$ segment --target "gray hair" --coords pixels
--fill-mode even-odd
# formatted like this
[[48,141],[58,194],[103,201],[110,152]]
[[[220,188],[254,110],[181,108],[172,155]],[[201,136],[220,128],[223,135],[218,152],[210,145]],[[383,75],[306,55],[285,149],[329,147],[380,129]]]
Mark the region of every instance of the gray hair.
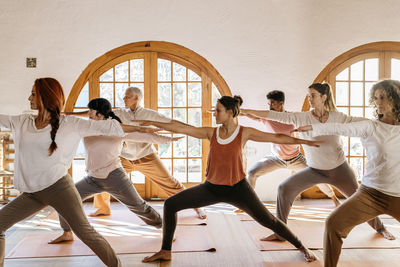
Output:
[[132,93],[134,96],[138,96],[138,100],[139,102],[141,101],[143,97],[143,93],[142,90],[137,87],[129,87],[126,89],[126,93],[128,91]]

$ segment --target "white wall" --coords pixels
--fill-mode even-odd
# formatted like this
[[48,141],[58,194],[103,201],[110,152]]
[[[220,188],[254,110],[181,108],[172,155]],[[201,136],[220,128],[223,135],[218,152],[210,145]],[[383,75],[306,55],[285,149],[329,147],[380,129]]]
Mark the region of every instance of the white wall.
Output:
[[[78,76],[90,62],[107,51],[128,43],[149,40],[163,40],[186,46],[208,59],[224,77],[234,94],[241,94],[245,100],[244,107],[265,108],[265,91],[282,88],[287,94],[287,110],[301,110],[305,89],[332,59],[351,48],[374,41],[399,41],[400,5],[397,0],[384,1],[366,0],[331,1],[325,0],[251,0],[247,1],[225,0],[146,0],[119,0],[115,1],[95,0],[0,0],[0,32],[1,36],[0,51],[0,113],[18,113],[29,108],[27,99],[34,79],[38,77],[51,76],[61,81],[67,94]],[[275,200],[277,184],[289,173],[278,171],[259,181],[257,191],[264,200]],[[268,145],[256,146],[250,143],[249,150],[255,152],[248,157],[249,165],[270,151]],[[38,65],[36,69],[25,68],[25,57],[38,57]]]

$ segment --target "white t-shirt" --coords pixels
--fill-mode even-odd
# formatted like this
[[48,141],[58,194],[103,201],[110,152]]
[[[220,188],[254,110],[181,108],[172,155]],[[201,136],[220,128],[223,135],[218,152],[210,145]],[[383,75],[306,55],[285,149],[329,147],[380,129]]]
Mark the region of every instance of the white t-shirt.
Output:
[[86,170],[89,176],[102,179],[107,178],[110,172],[122,166],[119,156],[123,145],[123,141],[136,142],[145,142],[161,144],[168,143],[172,141],[171,137],[148,133],[132,132],[134,133],[127,133],[125,137],[105,136],[90,136],[84,138],[84,145],[86,152]]
[[119,123],[115,120],[105,120],[101,121],[87,120],[72,116],[61,116],[59,126],[55,140],[58,148],[49,156],[49,147],[51,143],[51,125],[48,125],[42,129],[37,129],[35,123],[35,116],[28,114],[14,116],[6,115],[0,115],[0,125],[13,131],[15,151],[14,169],[14,185],[17,190],[30,193],[42,190],[50,186],[67,174],[75,154],[81,138],[86,136],[101,135],[111,135],[123,137],[125,135]]
[[365,174],[362,179],[362,184],[375,189],[385,194],[396,197],[400,197],[400,159],[399,155],[400,147],[400,126],[392,125],[377,121],[365,120],[346,124],[334,123],[313,125],[313,131],[310,132],[314,135],[336,134],[346,136],[361,137],[361,141],[366,151],[366,157],[367,157]]
[[[312,140],[322,140],[326,143],[321,144],[319,148],[305,145],[303,147],[308,166],[316,169],[325,170],[331,170],[343,164],[345,160],[344,152],[342,148],[342,143],[339,136],[335,135],[313,137],[311,132],[300,132],[299,137],[303,139]],[[292,124],[297,128],[301,126],[316,124],[323,124],[316,119],[312,114],[311,111],[305,112],[278,112],[270,111],[267,119],[282,122],[280,123]],[[356,121],[365,120],[365,118],[348,116],[340,112],[330,111],[328,119],[325,123],[346,123]]]
[[[134,112],[130,109],[119,109],[113,110],[115,114],[119,117],[124,124],[133,125],[139,125],[130,120],[150,120],[162,122],[169,122],[172,120],[154,110],[141,107],[138,107]],[[131,161],[139,159],[156,152],[156,151],[152,144],[147,142],[139,143],[141,142],[132,142],[127,140],[125,143],[126,145],[122,148],[121,156]]]

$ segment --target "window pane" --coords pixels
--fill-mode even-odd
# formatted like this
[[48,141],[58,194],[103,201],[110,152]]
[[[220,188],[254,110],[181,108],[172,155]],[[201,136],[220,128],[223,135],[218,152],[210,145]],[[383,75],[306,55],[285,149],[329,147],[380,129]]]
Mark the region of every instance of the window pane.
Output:
[[351,75],[351,80],[363,80],[363,61],[360,61],[356,63],[352,65],[351,65],[350,69]]
[[201,120],[201,108],[189,108],[188,111],[188,124],[198,127],[200,127],[202,125]]
[[188,86],[188,106],[201,106],[202,102],[201,85],[201,83],[189,83]]
[[362,158],[350,158],[350,165],[353,169],[358,179],[362,177],[363,173],[363,163]]
[[179,64],[175,63],[173,63],[173,80],[176,81],[185,81],[186,79],[186,67],[183,66]]
[[87,107],[89,100],[89,86],[88,81],[82,89],[78,98],[76,102],[75,107]]
[[391,79],[400,80],[400,60],[398,59],[392,58],[391,61]]
[[173,177],[177,179],[178,181],[182,182],[186,182],[187,180],[187,172],[186,159],[174,159],[173,162],[174,165],[173,170]]
[[358,137],[351,137],[350,140],[350,155],[353,156],[362,156],[363,154],[363,149],[360,138]]
[[128,61],[126,62],[124,62],[115,66],[115,81],[128,82]]
[[212,127],[217,127],[218,126],[216,122],[216,120],[214,116],[212,116]]
[[218,90],[216,86],[215,87],[214,83],[212,83],[212,106],[215,106],[217,102],[217,101],[221,96],[221,95]]
[[173,118],[171,116],[171,109],[158,109],[158,112],[163,115],[169,118]]
[[349,115],[348,110],[349,112],[349,108],[345,107],[337,107],[338,111],[339,111],[347,115]]
[[78,146],[75,156],[77,158],[85,158],[86,156],[86,154],[85,149],[83,144],[83,140],[81,139]]
[[86,169],[85,160],[73,160],[72,171],[72,176],[74,183],[75,183],[80,180],[84,177],[86,176]]
[[369,103],[370,93],[372,86],[376,83],[374,82],[366,82],[365,85],[365,105],[367,106],[371,105]]
[[356,117],[364,117],[363,114],[363,108],[350,108],[350,115]]
[[202,164],[201,159],[189,159],[188,164],[188,181],[191,182],[201,182],[202,180]]
[[128,83],[116,83],[115,86],[115,95],[116,93],[115,100],[115,106],[118,107],[124,107],[125,105],[123,100],[123,96],[124,98],[126,88],[129,88]]
[[350,105],[362,106],[363,104],[363,83],[361,82],[351,82],[350,93],[351,98]]
[[171,81],[171,61],[160,59],[158,59],[158,81]]
[[188,137],[188,153],[189,157],[199,157],[201,156],[202,148],[202,144],[201,139],[196,138],[192,137]]
[[115,106],[114,105],[114,101],[113,94],[114,96],[113,88],[113,84],[111,83],[100,83],[100,97],[104,98],[110,101],[111,105]]
[[140,184],[144,184],[145,182],[145,175],[144,175],[138,171],[135,171],[131,172],[131,180],[133,183]]
[[348,77],[349,68],[347,68],[345,69],[336,76],[336,80],[348,80],[349,76]]
[[[172,157],[172,143],[167,143],[169,144],[158,144],[158,154],[160,158],[165,157]],[[165,134],[165,136],[173,137],[172,136],[171,134]]]
[[112,68],[100,76],[100,81],[113,81],[113,68]]
[[186,106],[186,84],[184,83],[174,83],[173,86],[173,105],[176,107],[182,107]]
[[132,81],[143,82],[144,80],[144,60],[142,59],[135,59],[130,61],[130,80]]
[[186,109],[182,108],[180,109],[174,109],[173,112],[173,119],[175,119],[185,123],[187,123],[186,113]]
[[188,80],[191,81],[201,81],[201,77],[196,73],[189,69],[188,70]]
[[171,107],[171,84],[169,83],[159,83],[158,86],[158,106],[161,107]]
[[366,108],[365,111],[365,117],[371,119],[375,119],[375,108],[369,107],[370,108]]
[[372,81],[376,81],[380,78],[378,78],[379,71],[378,60],[377,58],[371,58],[373,59],[369,59],[365,60],[365,80]]
[[336,95],[335,102],[336,100],[336,105],[343,106],[347,106],[349,105],[348,96],[348,82],[336,82]]
[[187,139],[185,135],[174,134],[174,137],[178,137],[183,136],[183,138],[173,142],[173,156],[176,157],[186,157],[187,155]]

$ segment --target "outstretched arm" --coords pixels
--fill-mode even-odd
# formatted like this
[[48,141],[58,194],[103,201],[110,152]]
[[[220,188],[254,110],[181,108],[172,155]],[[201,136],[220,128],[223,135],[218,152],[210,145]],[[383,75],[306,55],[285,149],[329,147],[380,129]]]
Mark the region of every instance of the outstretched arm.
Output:
[[253,128],[247,127],[246,127],[244,132],[246,140],[249,140],[257,142],[270,142],[280,144],[303,144],[311,146],[319,147],[319,145],[324,142],[322,141],[315,141],[296,138],[282,134],[276,134],[263,132]]
[[76,112],[72,111],[73,112],[68,112],[64,111],[60,113],[67,115],[72,115],[83,116],[87,117],[88,115],[89,110],[85,110],[85,111]]
[[185,134],[196,138],[203,139],[211,139],[213,131],[213,127],[196,127],[174,120],[170,120],[172,121],[168,123],[164,122],[151,121],[143,120],[134,120],[134,122],[138,122],[142,126],[154,126],[171,132]]
[[142,133],[153,133],[161,130],[157,128],[155,128],[145,127],[129,125],[124,124],[120,124],[121,126],[121,127],[125,133],[139,132]]
[[240,115],[247,116],[252,119],[252,115],[257,117],[260,118],[264,118],[268,117],[269,113],[269,110],[262,110],[244,109],[240,109]]
[[374,131],[374,123],[370,120],[362,120],[357,122],[345,123],[329,123],[310,125],[300,127],[294,131],[304,132],[311,131],[313,136],[324,135],[340,135],[354,137],[366,137],[372,135]]

